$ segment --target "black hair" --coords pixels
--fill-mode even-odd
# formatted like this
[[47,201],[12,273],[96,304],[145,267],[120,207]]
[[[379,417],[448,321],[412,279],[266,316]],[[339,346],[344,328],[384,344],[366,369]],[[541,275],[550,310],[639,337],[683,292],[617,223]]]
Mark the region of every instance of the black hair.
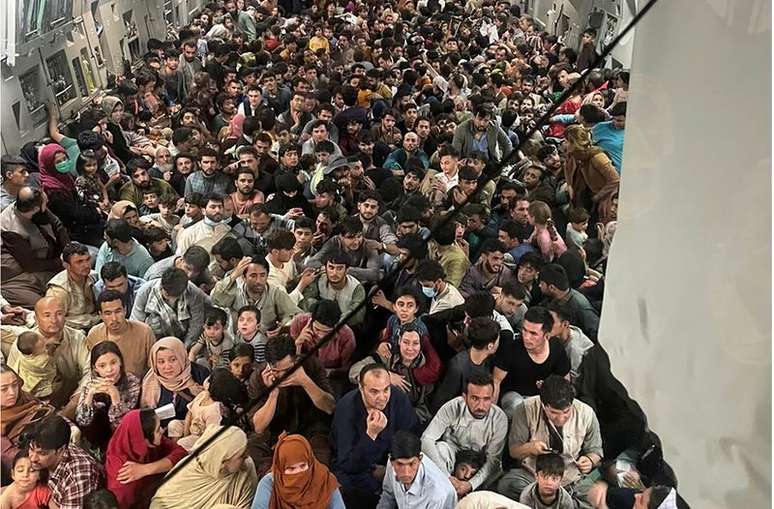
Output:
[[394,461],[398,459],[407,459],[419,457],[421,453],[421,442],[418,436],[410,431],[400,430],[393,435],[390,448],[390,459]]
[[218,307],[209,305],[205,305],[204,312],[204,324],[208,326],[214,326],[217,322],[224,326],[228,323],[228,316],[226,312],[222,309]]
[[541,324],[543,332],[549,333],[553,327],[553,318],[546,308],[541,306],[533,306],[528,309],[524,316],[523,320],[532,323]]
[[140,422],[142,431],[144,438],[150,442],[152,442],[154,437],[156,424],[159,419],[154,409],[146,408],[140,410]]
[[101,134],[91,130],[84,130],[79,133],[76,140],[79,148],[82,152],[88,150],[96,151],[102,148],[106,142],[105,137]]
[[[102,488],[92,492],[85,496],[83,500],[83,509],[118,509],[119,505],[116,497],[110,490]],[[150,413],[154,413],[151,409]]]
[[240,357],[249,357],[251,360],[254,359],[255,354],[253,346],[247,343],[238,342],[235,347],[230,350],[228,354],[229,363]]
[[520,267],[526,265],[530,266],[535,270],[539,271],[544,267],[544,262],[541,256],[536,253],[532,252],[528,252],[523,255],[516,266]]
[[463,388],[463,391],[466,395],[468,392],[467,385],[473,385],[479,387],[491,386],[494,390],[494,380],[492,374],[485,372],[473,372],[468,378],[467,382]]
[[128,223],[125,219],[109,219],[105,227],[105,236],[112,240],[117,240],[123,242],[130,242],[132,239],[132,230]]
[[29,437],[29,443],[34,446],[43,450],[50,451],[55,451],[67,446],[70,441],[71,435],[71,431],[70,426],[64,418],[58,415],[51,415],[34,424]]
[[480,317],[491,317],[495,308],[495,300],[492,294],[487,291],[479,291],[468,296],[465,303],[465,311],[471,318]]
[[612,107],[610,111],[610,115],[613,117],[618,116],[625,116],[627,111],[627,103],[625,102],[621,102],[623,103],[618,103],[614,106]]
[[444,270],[440,263],[434,260],[423,260],[417,268],[415,272],[419,280],[426,281],[436,281],[439,279],[445,279],[446,275]]
[[548,453],[546,454],[541,454],[536,457],[536,463],[535,470],[539,473],[541,472],[545,475],[557,476],[562,477],[564,474],[565,468],[565,464],[560,454],[556,453]]
[[509,220],[503,223],[499,227],[499,231],[502,231],[506,233],[510,239],[517,239],[521,231],[521,226],[514,221]]
[[269,251],[276,249],[278,250],[285,249],[293,249],[295,242],[295,235],[291,231],[282,229],[275,232],[268,237],[267,242],[267,247]]
[[90,254],[88,248],[84,245],[78,242],[72,242],[68,243],[63,249],[62,254],[62,259],[64,263],[69,263],[72,256],[77,255],[81,255],[81,256]]
[[293,230],[302,229],[310,229],[313,234],[316,230],[316,224],[314,220],[305,216],[303,216],[295,220]]
[[500,326],[490,317],[480,316],[471,320],[467,330],[467,337],[473,348],[480,350],[484,349],[490,344],[498,340],[500,332]]
[[566,271],[561,265],[552,263],[544,266],[540,269],[539,277],[539,281],[547,284],[548,285],[552,285],[562,292],[569,288],[569,280]]
[[35,207],[42,207],[43,201],[43,195],[41,190],[36,188],[23,188],[24,194],[20,191],[14,204],[16,210],[23,213],[32,211]]
[[356,217],[351,216],[344,219],[341,223],[341,233],[345,235],[354,235],[363,232],[363,225],[360,219]]
[[288,356],[295,357],[296,353],[295,341],[288,335],[281,335],[275,337],[268,341],[266,345],[265,358],[267,363],[274,364]]
[[224,200],[224,196],[219,193],[213,192],[211,193],[207,193],[205,197],[207,203],[211,201],[223,204]]
[[496,252],[505,253],[509,251],[507,249],[502,242],[495,238],[488,238],[481,244],[480,251],[482,253],[491,253]]
[[206,205],[206,201],[204,197],[201,193],[195,192],[191,192],[184,197],[184,203],[194,205],[200,208],[204,208]]
[[482,468],[486,461],[486,455],[484,451],[478,451],[471,449],[462,449],[457,452],[455,458],[454,471],[461,465],[467,464],[477,471]]
[[516,298],[517,300],[524,301],[527,296],[527,292],[523,285],[519,284],[517,281],[507,280],[501,287],[501,291],[502,295],[510,296]]
[[336,265],[344,265],[349,268],[350,262],[348,257],[345,253],[340,250],[336,249],[327,255],[323,260],[325,265],[330,263]]
[[103,291],[99,296],[97,300],[97,309],[101,311],[101,306],[103,303],[116,301],[116,300],[121,302],[123,307],[123,297],[118,291],[109,289]]
[[540,399],[543,404],[558,410],[563,410],[569,407],[572,403],[575,396],[575,389],[570,381],[563,377],[555,374],[552,374],[545,379],[539,391],[540,395]]
[[199,272],[204,271],[208,266],[210,262],[210,255],[203,247],[194,245],[188,248],[183,255],[183,260],[189,265]]
[[338,323],[341,318],[341,310],[338,303],[335,300],[321,299],[314,304],[311,311],[311,319],[329,327],[333,327]]
[[246,386],[239,380],[226,368],[215,368],[212,372],[209,378],[209,387],[208,391],[210,396],[213,400],[221,403],[232,412],[236,407],[244,407],[249,400]]
[[374,362],[366,365],[360,372],[359,377],[359,385],[362,386],[364,381],[365,375],[373,371],[382,371],[387,372],[387,368],[382,363],[378,363]]
[[181,296],[186,291],[189,282],[186,273],[181,269],[174,267],[170,267],[163,272],[161,279],[161,288],[165,290],[170,296],[177,297]]
[[453,244],[455,240],[456,236],[456,226],[453,221],[448,221],[437,229],[435,235],[435,239],[437,243],[441,246],[448,246]]
[[565,321],[572,322],[573,314],[567,303],[562,302],[557,300],[553,300],[547,307],[548,311],[556,314],[560,321]]
[[226,261],[236,258],[237,259],[241,259],[244,255],[243,249],[237,240],[233,237],[227,236],[216,242],[212,249],[212,255],[219,255]]
[[581,106],[579,111],[581,116],[587,123],[591,124],[595,124],[606,120],[606,116],[604,110],[593,104],[585,104]]

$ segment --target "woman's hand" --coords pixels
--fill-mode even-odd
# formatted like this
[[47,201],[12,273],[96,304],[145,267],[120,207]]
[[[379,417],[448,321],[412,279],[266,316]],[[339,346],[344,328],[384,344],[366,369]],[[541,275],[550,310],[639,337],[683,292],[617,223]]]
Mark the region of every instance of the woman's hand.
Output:
[[410,386],[405,377],[393,372],[389,372],[390,379],[390,383],[396,386],[404,392],[409,392]]
[[123,464],[117,475],[117,480],[123,484],[125,484],[136,481],[145,477],[148,475],[146,465],[128,461]]

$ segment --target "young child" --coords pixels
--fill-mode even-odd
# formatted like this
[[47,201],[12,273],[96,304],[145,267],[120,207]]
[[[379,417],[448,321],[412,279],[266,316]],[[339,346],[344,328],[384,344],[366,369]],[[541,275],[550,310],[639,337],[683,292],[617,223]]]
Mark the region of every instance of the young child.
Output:
[[229,354],[235,345],[234,339],[227,329],[228,316],[226,312],[219,308],[206,305],[203,332],[197,341],[191,348],[189,352],[189,361],[198,362],[211,369],[229,366]]
[[569,493],[560,485],[564,474],[565,466],[563,458],[558,453],[549,453],[536,456],[536,477],[537,481],[525,487],[520,496],[520,502],[533,509],[574,509],[575,504]]
[[568,248],[575,246],[581,249],[588,238],[587,229],[590,215],[584,208],[580,207],[571,209],[568,214],[568,223],[565,236],[566,244]]
[[18,452],[13,460],[11,474],[12,483],[3,490],[0,496],[0,509],[37,509],[43,507],[48,507],[51,495],[51,489],[44,483],[40,483],[40,470],[35,468],[30,460],[28,450],[25,448]]
[[204,384],[205,390],[198,394],[188,405],[188,412],[183,429],[183,436],[176,442],[189,452],[209,424],[220,425],[224,417],[233,418],[242,412],[249,399],[246,386],[226,368],[216,368]]
[[162,228],[155,225],[150,225],[145,229],[144,244],[148,250],[154,261],[158,261],[174,255],[174,252],[171,247],[171,242],[169,236]]
[[22,332],[17,339],[17,347],[21,354],[19,358],[18,373],[24,384],[25,390],[35,397],[42,399],[50,397],[54,390],[55,381],[57,374],[57,370],[54,358],[49,354],[43,337],[34,332]]
[[261,331],[260,326],[261,315],[259,309],[253,306],[244,306],[238,310],[236,327],[237,335],[236,342],[240,343],[244,342],[253,346],[255,355],[254,360],[258,363],[264,362],[267,339]]
[[455,463],[452,476],[460,481],[468,481],[482,468],[486,461],[486,454],[482,451],[477,451],[470,449],[463,449],[456,452]]
[[143,192],[143,204],[139,208],[140,216],[145,215],[159,213],[159,196],[155,190],[150,189]]
[[177,205],[177,199],[174,195],[168,194],[162,196],[158,201],[158,206],[159,212],[142,216],[141,221],[160,228],[165,231],[166,235],[171,235],[174,228],[180,222],[180,218],[175,212]]

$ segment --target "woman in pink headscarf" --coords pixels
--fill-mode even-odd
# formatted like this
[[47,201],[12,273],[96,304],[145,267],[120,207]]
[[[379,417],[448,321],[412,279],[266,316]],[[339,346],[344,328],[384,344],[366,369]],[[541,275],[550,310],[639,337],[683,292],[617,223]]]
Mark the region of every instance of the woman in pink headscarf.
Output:
[[40,179],[42,187],[50,199],[54,193],[65,193],[73,196],[75,188],[75,162],[69,158],[65,149],[59,144],[52,143],[44,146],[40,149],[38,156],[38,163],[40,171]]

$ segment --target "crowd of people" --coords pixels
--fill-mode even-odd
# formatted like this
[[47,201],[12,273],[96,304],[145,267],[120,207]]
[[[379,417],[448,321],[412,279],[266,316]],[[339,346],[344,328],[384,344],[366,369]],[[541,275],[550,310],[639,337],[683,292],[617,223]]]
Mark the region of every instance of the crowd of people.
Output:
[[[49,105],[48,138],[26,144],[18,154],[3,154],[0,192],[2,349],[0,393],[3,482],[1,509],[52,508],[469,508],[687,508],[675,491],[676,481],[642,412],[614,377],[598,337],[608,254],[615,230],[630,73],[603,68],[597,61],[597,32],[587,28],[578,47],[540,30],[532,17],[504,0],[349,1],[227,0],[207,4],[168,41],[150,40],[140,69],[114,78],[106,95],[65,126]],[[550,122],[534,128],[549,110]]]

